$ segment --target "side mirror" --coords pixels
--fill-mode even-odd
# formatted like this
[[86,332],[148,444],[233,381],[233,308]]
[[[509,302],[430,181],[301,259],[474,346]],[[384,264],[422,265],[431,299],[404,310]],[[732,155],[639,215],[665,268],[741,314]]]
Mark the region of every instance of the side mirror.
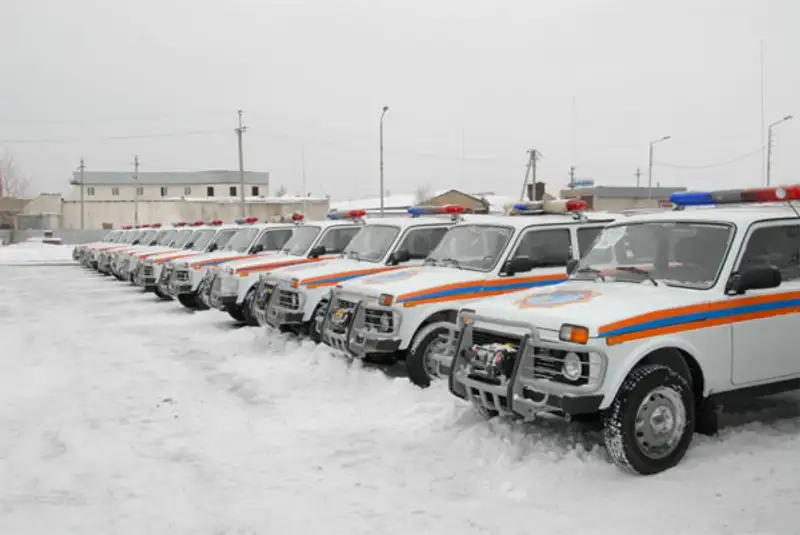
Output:
[[402,263],[407,262],[411,260],[411,256],[408,250],[397,250],[390,255],[389,261],[390,265],[396,265]]
[[567,262],[566,269],[567,274],[569,275],[573,274],[579,264],[579,260],[572,259]]
[[130,244],[133,245],[137,245],[141,242],[137,239],[135,240]]
[[311,258],[317,258],[325,254],[326,250],[325,246],[320,244],[316,246],[310,251],[309,256]]
[[760,266],[746,269],[743,271],[733,274],[728,284],[726,291],[729,294],[740,295],[749,290],[768,289],[779,287],[783,278],[779,269],[773,266]]
[[208,248],[208,252],[212,252],[217,250],[218,248],[218,244],[216,243],[212,243]]
[[190,241],[186,243],[183,248],[186,249],[190,249],[194,244],[194,243]]
[[521,256],[510,259],[506,262],[503,270],[505,274],[510,276],[519,273],[530,271],[535,267],[535,262],[531,258]]
[[252,247],[251,252],[253,254],[257,254],[264,251],[265,249],[264,245],[259,243]]

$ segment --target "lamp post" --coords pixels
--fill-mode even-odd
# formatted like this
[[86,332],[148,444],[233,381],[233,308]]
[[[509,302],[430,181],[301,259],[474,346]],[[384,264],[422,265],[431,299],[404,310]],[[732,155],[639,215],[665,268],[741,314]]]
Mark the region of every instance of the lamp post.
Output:
[[773,128],[780,124],[793,118],[793,115],[788,115],[783,118],[769,125],[768,130],[768,143],[767,160],[766,179],[766,183],[768,187],[770,185],[771,169],[771,156],[773,141],[773,134],[772,132]]
[[650,142],[649,149],[649,157],[648,180],[648,200],[652,200],[652,179],[653,157],[653,149],[654,145],[660,142],[665,141],[671,139],[671,136],[665,136],[661,138],[654,141]]
[[384,159],[383,155],[384,151],[383,140],[383,123],[385,115],[390,108],[387,106],[383,106],[380,121],[380,215],[382,219],[384,215]]

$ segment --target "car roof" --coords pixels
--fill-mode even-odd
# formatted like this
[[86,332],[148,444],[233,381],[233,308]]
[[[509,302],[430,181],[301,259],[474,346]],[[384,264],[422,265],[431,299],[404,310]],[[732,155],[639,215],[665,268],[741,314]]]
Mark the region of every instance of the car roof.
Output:
[[484,215],[474,216],[470,219],[465,218],[458,224],[480,224],[504,226],[509,226],[519,229],[537,225],[578,224],[582,224],[594,222],[612,222],[623,217],[621,214],[605,212],[583,212],[581,219],[577,219],[572,215],[567,213],[561,214],[533,214],[529,215],[525,214],[515,215]]
[[[703,221],[727,223],[746,226],[758,221],[775,219],[798,218],[797,213],[786,203],[753,203],[751,204],[719,205],[688,207],[681,209],[655,213],[635,215],[625,218],[625,222],[680,221]],[[800,212],[800,204],[793,204]]]
[[[441,224],[452,225],[462,221],[453,221],[450,215],[425,215],[413,217],[411,216],[391,216],[382,218],[378,217],[366,219],[366,225],[388,225],[397,226],[403,229],[412,226]],[[473,221],[473,218],[482,218],[486,216],[466,215],[463,219]]]

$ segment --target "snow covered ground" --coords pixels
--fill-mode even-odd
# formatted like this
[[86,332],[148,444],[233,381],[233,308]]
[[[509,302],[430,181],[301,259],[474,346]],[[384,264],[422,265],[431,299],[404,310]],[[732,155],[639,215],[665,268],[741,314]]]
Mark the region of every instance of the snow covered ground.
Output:
[[[483,421],[441,385],[422,391],[396,375],[345,363],[321,349],[258,329],[233,328],[227,316],[216,311],[192,312],[76,266],[0,267],[0,535],[122,534],[429,534],[611,533],[615,534],[798,533],[800,445],[797,396],[778,397],[754,406],[717,439],[698,438],[681,466],[659,476],[646,478],[624,475],[608,462],[596,436],[563,425],[525,426]],[[771,423],[753,423],[756,416]]]
[[24,242],[22,243],[0,246],[0,266],[32,264],[54,264],[73,263],[71,254],[74,246],[70,245],[56,245],[46,244],[39,242]]

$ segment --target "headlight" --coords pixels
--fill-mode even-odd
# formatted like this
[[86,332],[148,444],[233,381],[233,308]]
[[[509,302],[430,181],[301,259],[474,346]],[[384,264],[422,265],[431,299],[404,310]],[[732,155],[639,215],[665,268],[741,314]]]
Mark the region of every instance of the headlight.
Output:
[[569,352],[564,357],[562,369],[562,373],[567,380],[574,381],[580,379],[582,372],[582,363],[578,354],[573,352]]
[[220,290],[224,293],[238,293],[239,278],[232,276],[220,277]]

